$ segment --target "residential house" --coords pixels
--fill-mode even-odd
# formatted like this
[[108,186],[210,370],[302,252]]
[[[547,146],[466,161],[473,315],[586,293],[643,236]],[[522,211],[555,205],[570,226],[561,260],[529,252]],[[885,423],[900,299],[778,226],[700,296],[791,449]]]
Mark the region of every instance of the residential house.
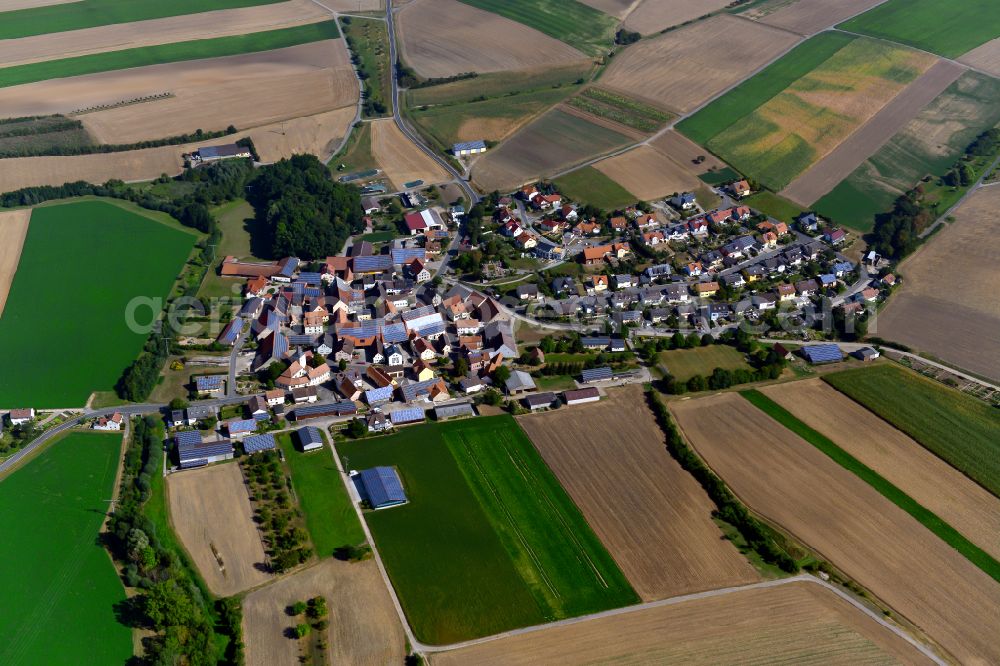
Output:
[[700,282],[693,285],[692,289],[695,294],[700,297],[710,297],[715,295],[720,288],[719,282],[712,281],[710,282]]
[[110,431],[120,431],[124,420],[122,413],[116,412],[109,417],[100,417],[94,420],[92,426],[93,430]]
[[696,199],[694,193],[688,192],[684,192],[672,197],[669,201],[670,205],[680,210],[685,211],[693,209],[696,204]]
[[747,196],[751,193],[750,184],[745,180],[739,180],[730,184],[729,189],[732,194],[737,197],[740,198]]
[[778,295],[780,301],[786,301],[795,297],[796,291],[793,285],[786,283],[781,283],[776,286],[776,292]]

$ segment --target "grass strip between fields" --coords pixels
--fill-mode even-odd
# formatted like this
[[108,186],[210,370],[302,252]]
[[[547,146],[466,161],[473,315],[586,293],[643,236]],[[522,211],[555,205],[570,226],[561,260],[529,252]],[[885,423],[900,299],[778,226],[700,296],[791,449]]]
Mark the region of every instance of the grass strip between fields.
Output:
[[20,65],[0,69],[0,88],[59,78],[66,78],[122,69],[133,68],[201,59],[214,58],[273,50],[319,41],[338,38],[340,34],[336,22],[331,20],[318,23],[241,35],[189,41],[127,49]]
[[76,30],[107,25],[127,23],[227,9],[273,4],[283,0],[78,0],[74,2],[54,4],[48,6],[32,7],[0,13],[0,39],[8,39]]
[[906,512],[962,555],[973,564],[1000,583],[1000,563],[965,537],[934,513],[917,502],[900,489],[838,446],[832,441],[800,420],[757,389],[739,392],[749,402],[788,429],[817,448],[845,469],[853,473],[889,500]]

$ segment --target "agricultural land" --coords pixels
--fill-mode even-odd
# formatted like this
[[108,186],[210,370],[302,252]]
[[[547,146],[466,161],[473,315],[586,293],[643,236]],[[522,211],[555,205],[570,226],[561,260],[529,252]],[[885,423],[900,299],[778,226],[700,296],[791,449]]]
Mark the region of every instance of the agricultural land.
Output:
[[372,154],[376,163],[380,166],[384,173],[397,189],[403,189],[406,183],[420,180],[428,185],[449,180],[446,172],[432,159],[413,144],[399,129],[391,119],[372,121],[370,137]]
[[695,375],[710,376],[716,367],[728,370],[750,369],[744,354],[733,347],[726,345],[712,345],[705,347],[699,347],[691,349],[678,349],[660,352],[658,358],[660,367],[674,377],[678,381],[685,382]]
[[1000,415],[987,404],[895,365],[882,365],[872,368],[851,370],[825,375],[823,380],[901,430],[995,495],[1000,496],[1000,459],[996,434],[1000,424]]
[[762,2],[750,3],[750,8],[741,12],[741,16],[753,19],[772,26],[786,29],[806,36],[810,36],[834,23],[839,22],[879,4],[880,0],[841,0],[832,4],[826,0],[766,0]]
[[785,428],[735,393],[724,393],[700,399],[674,402],[670,405],[687,440],[750,508],[786,529],[934,639],[959,662],[996,660],[998,653],[996,642],[989,638],[1000,631],[1000,618],[992,611],[1000,601],[1000,585],[864,481]]
[[229,596],[264,583],[268,580],[266,556],[260,533],[254,521],[253,512],[239,466],[235,464],[224,464],[172,475],[166,480],[172,525],[212,593],[221,596]]
[[0,235],[3,239],[3,243],[0,247],[0,316],[2,314],[19,261],[23,245],[27,232],[31,214],[30,209],[0,212]]
[[351,467],[361,469],[379,464],[397,467],[410,501],[405,506],[365,514],[366,519],[410,623],[421,641],[448,643],[554,619],[632,603],[637,599],[632,588],[515,422],[507,416],[448,424],[415,426],[393,436],[340,446],[338,452],[349,457]]
[[683,24],[715,11],[723,9],[730,3],[725,0],[640,0],[628,14],[623,24],[624,29],[635,31],[645,35],[651,35],[671,27]]
[[520,666],[564,661],[574,663],[681,663],[707,666],[724,663],[805,663],[844,664],[932,663],[922,653],[829,590],[810,582],[797,582],[776,587],[741,590],[720,596],[689,600],[616,616],[601,618],[501,639],[433,656],[434,666],[455,666],[467,663]]
[[607,210],[621,209],[634,203],[641,198],[624,189],[618,182],[607,175],[605,169],[599,169],[593,166],[587,166],[557,178],[555,182],[560,191],[576,200],[587,202]]
[[710,517],[714,507],[705,492],[668,454],[661,432],[638,386],[613,393],[609,398],[596,404],[559,410],[555,413],[522,417],[520,421],[544,459],[569,492],[644,601],[709,589],[752,582],[759,578],[747,560],[725,539]]
[[[628,95],[636,95],[645,101],[676,113],[687,113],[792,47],[799,39],[788,32],[725,15],[720,15],[638,43],[615,57],[600,80],[601,86]],[[705,48],[704,44],[713,44],[717,48]]]
[[[6,380],[0,388],[0,405],[30,404],[39,407],[66,407],[83,405],[93,390],[110,390],[144,345],[146,333],[130,331],[123,314],[132,299],[159,299],[166,296],[197,238],[193,233],[105,201],[83,201],[67,204],[37,207],[32,213],[31,222],[0,326],[0,345],[7,349],[18,349],[20,353],[8,355],[4,368]],[[88,353],[65,355],[55,364],[41,370],[38,357],[62,346],[67,336]],[[73,286],[74,298],[65,299],[64,271],[89,277]],[[145,322],[162,308],[158,305],[137,309],[136,322]],[[53,310],[59,310],[61,326],[47,325]]]
[[759,390],[806,424],[823,435],[945,521],[996,559],[1000,560],[1000,546],[994,537],[1000,530],[1000,500],[909,437],[818,378],[764,387]]
[[41,454],[0,482],[0,521],[6,534],[0,543],[0,553],[15,566],[5,566],[0,574],[4,603],[0,604],[0,619],[7,635],[0,649],[0,662],[5,664],[78,663],[82,654],[95,663],[123,663],[132,655],[131,630],[116,619],[116,605],[125,601],[125,592],[109,556],[97,538],[107,512],[121,450],[121,434],[72,433],[58,440]]
[[689,171],[666,156],[650,145],[641,145],[624,153],[606,159],[596,163],[593,168],[599,171],[619,185],[631,187],[636,199],[646,201],[654,200],[676,192],[691,191],[699,188],[700,182]]
[[330,617],[327,633],[328,663],[373,666],[402,662],[406,654],[404,633],[375,561],[371,559],[352,563],[327,559],[314,566],[304,569],[248,594],[243,603],[243,623],[247,657],[246,663],[253,666],[296,663],[299,658],[298,643],[288,635],[299,620],[290,616],[287,609],[294,603],[320,595],[326,599]]

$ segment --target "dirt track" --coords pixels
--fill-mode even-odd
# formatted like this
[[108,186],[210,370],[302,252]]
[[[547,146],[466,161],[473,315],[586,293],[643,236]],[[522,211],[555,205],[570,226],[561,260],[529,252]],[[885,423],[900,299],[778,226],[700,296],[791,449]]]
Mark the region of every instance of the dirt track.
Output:
[[815,664],[852,666],[856,664],[925,664],[930,662],[913,647],[824,588],[803,581],[778,587],[748,590],[542,630],[433,656],[433,666],[483,665],[530,666],[537,664],[692,664],[717,666],[723,664]]
[[304,619],[290,617],[285,610],[292,604],[319,595],[326,597],[329,612],[329,663],[365,666],[383,666],[387,664],[402,664],[405,656],[405,636],[374,559],[352,564],[328,559],[312,567],[276,581],[247,595],[243,605],[243,623],[246,646],[246,663],[250,666],[269,666],[298,663],[298,645],[296,640],[286,636],[285,632]]
[[[991,185],[979,189],[954,212],[955,220],[903,262],[899,271],[906,277],[877,318],[877,330],[869,333],[907,344],[971,371],[1000,381],[1000,298],[1000,265],[995,258],[1000,246],[1000,218],[996,214],[1000,201],[1000,185]],[[974,275],[953,269],[956,258],[960,258],[964,266],[975,267]]]
[[309,0],[290,0],[280,3],[178,16],[139,22],[115,24],[79,30],[46,34],[18,39],[0,40],[0,66],[4,67],[48,60],[75,57],[96,53],[178,42],[222,37],[290,27],[331,19],[330,14]]
[[924,448],[918,443],[818,378],[764,387],[761,391],[783,406],[801,420],[827,437],[840,447],[885,478],[926,508],[933,512],[995,558],[1000,560],[1000,500]]
[[14,211],[0,212],[0,316],[2,316],[6,300],[15,275],[24,241],[26,237],[31,213],[31,209],[24,209]]
[[649,600],[760,580],[743,556],[727,541],[709,517],[714,506],[696,482],[666,452],[663,435],[647,406],[641,389],[633,387],[610,392],[609,398],[598,403],[522,417],[518,420],[643,600]]
[[806,207],[826,194],[863,163],[936,97],[952,84],[966,70],[962,66],[946,60],[939,60],[898,94],[835,148],[800,175],[779,193],[783,196]]
[[636,97],[678,113],[687,113],[729,86],[738,82],[800,40],[788,32],[726,15],[720,15],[633,45],[614,58],[600,82],[602,86]]
[[749,506],[790,531],[939,642],[960,663],[997,663],[1000,655],[1000,585],[859,478],[765,415],[736,393],[725,393],[669,403],[686,438],[707,462]]
[[545,63],[554,66],[587,59],[585,55],[568,45],[520,23],[455,0],[415,0],[399,11],[396,23],[399,35],[402,60],[423,77],[446,77],[473,71],[482,73],[522,69]]
[[[229,596],[268,581],[270,577],[265,568],[265,551],[257,528],[252,519],[253,512],[239,467],[234,462],[171,474],[167,480],[167,486],[171,520],[175,530],[211,591],[218,596]],[[226,570],[221,571],[211,546],[216,548]]]

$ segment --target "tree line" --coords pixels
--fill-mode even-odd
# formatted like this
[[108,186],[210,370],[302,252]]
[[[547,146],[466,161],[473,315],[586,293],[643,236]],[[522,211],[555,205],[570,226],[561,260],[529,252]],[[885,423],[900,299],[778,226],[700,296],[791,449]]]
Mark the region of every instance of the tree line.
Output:
[[[183,144],[212,139],[236,133],[237,129],[232,125],[227,130],[205,132],[200,129],[190,134],[184,134],[158,139],[122,144],[51,145],[43,146],[26,145],[19,147],[0,147],[0,158],[11,158],[37,156],[67,156],[112,153]],[[40,135],[77,128],[68,127],[40,130],[29,134]],[[11,134],[0,134],[0,138],[13,135]]]

